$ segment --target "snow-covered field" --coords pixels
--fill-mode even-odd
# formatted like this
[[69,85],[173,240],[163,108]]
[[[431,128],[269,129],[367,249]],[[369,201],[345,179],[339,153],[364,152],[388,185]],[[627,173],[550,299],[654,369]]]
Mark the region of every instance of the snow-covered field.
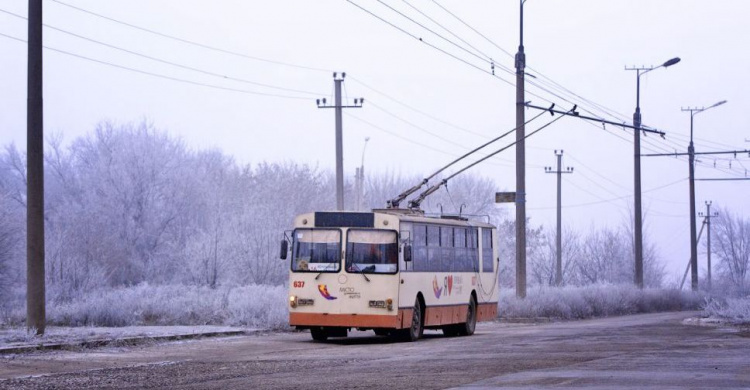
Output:
[[510,289],[502,290],[499,305],[499,314],[501,318],[532,318],[579,319],[664,311],[699,310],[705,301],[704,294],[670,289],[655,289],[647,288],[642,290],[630,285],[597,284],[581,287],[538,287],[529,289],[526,298],[522,300],[515,297],[515,291]]

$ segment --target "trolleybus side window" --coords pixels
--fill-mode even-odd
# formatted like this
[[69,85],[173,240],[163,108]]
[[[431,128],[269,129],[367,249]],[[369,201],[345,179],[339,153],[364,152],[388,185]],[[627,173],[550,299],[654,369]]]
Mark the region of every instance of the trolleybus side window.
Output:
[[478,229],[474,227],[467,230],[467,249],[469,261],[468,265],[470,266],[467,271],[477,272],[479,271],[478,234]]
[[340,268],[341,258],[341,231],[337,229],[296,229],[293,235],[293,244],[292,271],[327,272],[338,272]]
[[440,260],[441,264],[439,268],[442,271],[451,271],[454,260],[454,256],[453,227],[445,226],[440,226],[441,242],[441,253]]
[[427,229],[426,225],[418,224],[413,224],[413,245],[412,254],[413,262],[412,271],[426,271],[427,261]]
[[350,229],[347,234],[346,268],[347,272],[354,273],[393,273],[397,272],[398,255],[398,241],[396,231],[378,230],[368,230]]
[[482,228],[482,272],[494,272],[493,249],[492,234],[492,230],[488,228]]
[[440,227],[435,225],[427,225],[427,259],[426,271],[441,271],[441,265],[440,261],[441,257],[440,238]]
[[453,271],[461,272],[469,270],[468,263],[469,263],[467,250],[466,245],[466,229],[457,227],[454,230],[455,256],[455,260],[453,266]]

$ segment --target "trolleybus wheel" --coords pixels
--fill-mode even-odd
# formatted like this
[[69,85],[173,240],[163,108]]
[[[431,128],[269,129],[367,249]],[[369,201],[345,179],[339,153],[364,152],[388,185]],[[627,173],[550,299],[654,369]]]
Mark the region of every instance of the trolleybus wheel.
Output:
[[458,329],[458,333],[463,336],[468,335],[474,334],[476,325],[477,315],[477,305],[475,300],[473,296],[472,296],[469,303],[467,313],[467,318],[465,323],[459,324]]
[[422,337],[424,328],[423,315],[423,309],[419,298],[416,298],[413,310],[411,325],[408,329],[403,329],[391,334],[399,340],[411,342],[417,341],[418,339]]
[[328,337],[328,333],[326,329],[322,327],[314,327],[310,329],[313,340],[318,341],[326,341]]

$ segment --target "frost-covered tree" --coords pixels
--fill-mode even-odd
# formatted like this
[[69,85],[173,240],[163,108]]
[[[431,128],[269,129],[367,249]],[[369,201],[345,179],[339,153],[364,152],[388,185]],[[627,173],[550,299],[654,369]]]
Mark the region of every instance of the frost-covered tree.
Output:
[[712,242],[712,251],[718,258],[718,268],[720,272],[720,277],[728,282],[736,292],[741,293],[747,292],[750,287],[750,283],[748,271],[750,270],[750,219],[743,218],[727,209],[719,209],[720,218],[713,219]]
[[[554,285],[556,277],[557,252],[556,245],[556,232],[547,230],[542,236],[538,238],[537,246],[528,258],[529,262],[528,268],[530,277],[532,283],[544,285]],[[567,227],[562,230],[562,240],[561,244],[562,256],[561,262],[562,270],[563,285],[576,285],[580,284],[579,274],[576,269],[576,262],[579,258],[581,254],[580,238],[578,232]]]

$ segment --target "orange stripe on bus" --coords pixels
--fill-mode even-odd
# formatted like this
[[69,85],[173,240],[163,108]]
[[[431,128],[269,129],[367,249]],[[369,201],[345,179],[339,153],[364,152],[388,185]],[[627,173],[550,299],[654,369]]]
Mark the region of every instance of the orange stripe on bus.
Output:
[[290,317],[289,322],[291,326],[326,326],[357,327],[400,328],[403,313],[400,309],[397,315],[375,315],[353,314],[333,314],[311,313],[290,313]]

